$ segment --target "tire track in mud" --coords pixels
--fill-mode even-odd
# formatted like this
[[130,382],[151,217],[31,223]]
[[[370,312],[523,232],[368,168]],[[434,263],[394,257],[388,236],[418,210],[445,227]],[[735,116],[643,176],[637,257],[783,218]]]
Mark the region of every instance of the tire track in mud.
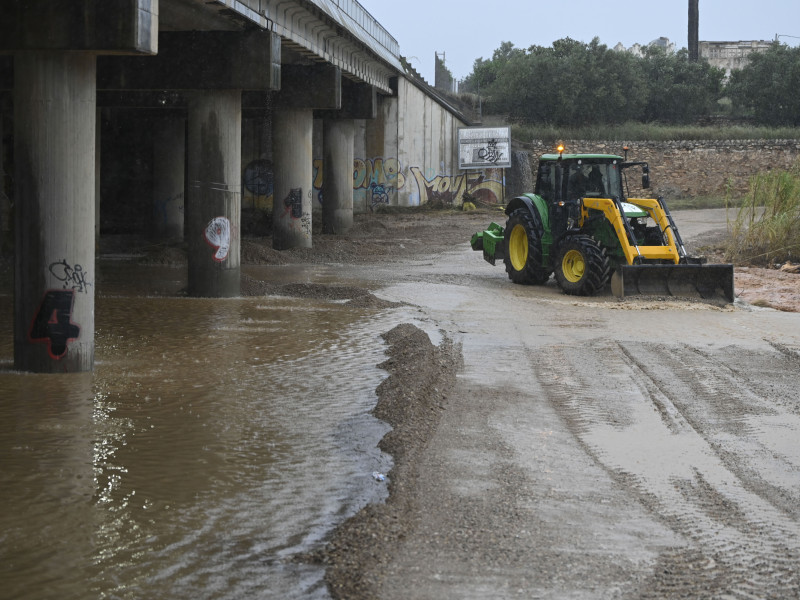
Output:
[[584,448],[626,489],[686,540],[687,545],[662,554],[649,579],[640,585],[636,597],[674,597],[689,594],[694,597],[772,598],[795,597],[800,593],[800,483],[800,450],[794,442],[800,433],[800,418],[789,381],[796,379],[797,359],[787,352],[759,353],[733,346],[712,352],[689,346],[633,342],[618,343],[599,340],[581,347],[557,346],[534,360],[534,368],[544,390]]

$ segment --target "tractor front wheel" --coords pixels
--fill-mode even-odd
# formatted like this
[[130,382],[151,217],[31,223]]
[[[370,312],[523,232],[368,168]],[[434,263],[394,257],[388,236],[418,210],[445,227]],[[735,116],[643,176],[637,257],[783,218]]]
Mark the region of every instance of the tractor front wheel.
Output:
[[548,270],[543,264],[541,241],[544,232],[542,226],[531,212],[524,208],[519,208],[510,214],[505,229],[505,251],[504,263],[509,277],[514,283],[525,284],[544,284],[549,278],[552,271]]
[[560,245],[555,264],[555,274],[558,285],[565,294],[584,296],[593,295],[604,287],[609,280],[611,271],[609,260],[604,249],[591,237],[584,235],[576,235],[565,239]]

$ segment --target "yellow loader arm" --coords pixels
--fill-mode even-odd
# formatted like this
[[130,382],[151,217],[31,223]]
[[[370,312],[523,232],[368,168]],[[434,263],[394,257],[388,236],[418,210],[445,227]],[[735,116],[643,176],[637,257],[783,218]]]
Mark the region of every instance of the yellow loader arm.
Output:
[[629,239],[622,215],[614,200],[602,198],[584,198],[582,202],[581,223],[582,227],[590,209],[601,211],[614,228],[623,251],[628,265],[634,264],[637,258],[651,260],[667,260],[675,264],[679,263],[682,255],[678,249],[669,219],[658,201],[654,199],[629,199],[625,201],[646,210],[665,235],[668,244],[661,246],[645,246],[633,245]]
[[689,259],[671,217],[659,200],[651,199],[627,199],[627,203],[632,204],[647,212],[662,232],[665,243],[661,245],[638,245],[626,226],[625,218],[614,200],[601,198],[583,198],[581,206],[581,227],[589,216],[589,210],[601,211],[614,229],[628,265],[619,265],[612,274],[611,285],[612,293],[618,297],[637,295],[664,295],[686,297],[698,297],[708,300],[721,300],[731,302],[735,300],[733,264],[704,264],[698,259]]

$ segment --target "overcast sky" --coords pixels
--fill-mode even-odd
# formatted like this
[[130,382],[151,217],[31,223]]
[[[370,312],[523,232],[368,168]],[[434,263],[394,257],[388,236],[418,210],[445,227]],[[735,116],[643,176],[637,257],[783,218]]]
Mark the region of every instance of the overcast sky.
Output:
[[[686,47],[688,38],[688,0],[668,0],[619,3],[596,0],[571,0],[565,3],[547,3],[534,0],[404,0],[400,2],[385,0],[358,0],[399,43],[401,52],[430,84],[434,83],[434,53],[445,54],[445,63],[457,81],[470,74],[476,58],[489,59],[503,41],[509,41],[519,48],[527,48],[532,45],[549,46],[556,40],[567,37],[588,43],[595,37],[610,48],[620,42],[628,48],[635,43],[646,44],[660,37],[667,37],[679,48]],[[773,40],[781,34],[780,41],[796,47],[800,41],[800,0],[699,0],[699,39],[703,41]]]

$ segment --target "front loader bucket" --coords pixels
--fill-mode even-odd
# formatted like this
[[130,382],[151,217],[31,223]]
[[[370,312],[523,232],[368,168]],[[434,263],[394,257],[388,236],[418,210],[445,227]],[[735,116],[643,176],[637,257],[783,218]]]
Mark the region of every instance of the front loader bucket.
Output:
[[671,296],[695,298],[701,298],[705,300],[725,300],[731,304],[734,300],[734,287],[733,264],[659,264],[657,265],[628,265],[619,267],[614,273],[611,282],[612,293],[619,298],[636,295]]

